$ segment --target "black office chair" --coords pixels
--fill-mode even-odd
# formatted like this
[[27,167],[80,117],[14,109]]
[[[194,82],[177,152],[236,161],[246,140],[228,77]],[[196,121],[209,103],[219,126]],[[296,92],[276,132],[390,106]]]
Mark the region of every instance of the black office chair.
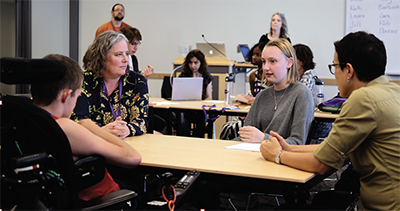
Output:
[[[45,111],[33,105],[29,97],[6,95],[1,97],[0,111],[1,125],[1,143],[2,201],[1,208],[6,209],[26,210],[37,209],[44,209],[67,210],[75,209],[84,210],[92,210],[115,206],[120,209],[130,200],[138,195],[134,191],[126,190],[120,190],[86,202],[78,200],[77,192],[95,184],[104,177],[105,161],[101,156],[90,156],[74,162],[69,142],[65,134],[52,117]],[[8,84],[25,83],[43,83],[60,80],[65,74],[65,66],[57,60],[31,59],[1,58],[1,82]]]
[[[198,137],[204,137],[205,130],[204,128],[206,123],[203,124],[201,120],[204,120],[204,116],[203,112],[196,111],[190,112],[192,114],[188,116],[196,117],[188,120],[190,121],[185,123],[185,127],[182,123],[186,121],[183,117],[183,113],[178,113],[169,111],[157,110],[154,115],[154,119],[162,119],[166,121],[171,122],[171,128],[167,129],[167,134],[172,135],[184,135]],[[168,100],[171,100],[172,94],[172,86],[174,75],[179,75],[181,70],[181,66],[179,66],[173,70],[170,76],[164,76],[164,77],[161,89],[161,97]],[[177,124],[178,118],[181,120]],[[181,127],[177,128],[179,124]],[[159,123],[163,123],[160,120]],[[186,133],[182,132],[186,130]],[[200,130],[197,128],[201,128]]]

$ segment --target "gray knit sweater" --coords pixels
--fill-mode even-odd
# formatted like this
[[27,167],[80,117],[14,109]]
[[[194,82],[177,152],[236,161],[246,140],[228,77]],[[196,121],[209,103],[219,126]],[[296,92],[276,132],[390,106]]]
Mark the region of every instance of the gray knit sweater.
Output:
[[[311,123],[314,118],[314,104],[312,95],[309,89],[300,82],[297,81],[288,87],[285,94],[285,90],[275,91],[276,103],[278,103],[276,111],[274,111],[275,104],[274,95],[274,90],[273,86],[269,87],[258,94],[246,117],[244,125],[247,126],[254,126],[266,134],[266,140],[270,137],[269,133],[271,130],[281,135],[289,144],[302,145],[305,143]],[[234,139],[239,141],[241,140],[240,136]]]

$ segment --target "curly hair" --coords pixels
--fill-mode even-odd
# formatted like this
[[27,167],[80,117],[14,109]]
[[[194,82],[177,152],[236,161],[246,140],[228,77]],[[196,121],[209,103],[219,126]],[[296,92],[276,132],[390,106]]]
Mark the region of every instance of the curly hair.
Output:
[[[106,63],[107,56],[109,52],[114,46],[115,44],[121,41],[125,41],[128,45],[128,39],[121,33],[116,32],[112,31],[107,31],[100,34],[93,42],[88,48],[83,58],[83,68],[88,69],[92,71],[99,77],[103,77],[103,71],[107,68]],[[128,66],[126,71],[129,71]]]
[[199,50],[197,49],[193,49],[195,50],[190,51],[185,58],[185,60],[182,68],[184,74],[189,76],[193,76],[193,72],[191,71],[189,66],[190,60],[194,57],[196,57],[200,62],[200,67],[198,71],[204,76],[204,75],[208,70],[208,65],[205,59],[205,55]]
[[308,70],[313,69],[315,68],[316,64],[313,60],[313,53],[311,49],[306,45],[302,44],[297,44],[292,47],[295,49],[297,58],[299,61],[303,62],[303,67],[304,71]]
[[247,61],[253,62],[252,61],[252,57],[255,49],[258,48],[262,51],[264,48],[266,44],[265,42],[260,42],[256,44],[252,47],[247,55],[247,59],[246,57]]

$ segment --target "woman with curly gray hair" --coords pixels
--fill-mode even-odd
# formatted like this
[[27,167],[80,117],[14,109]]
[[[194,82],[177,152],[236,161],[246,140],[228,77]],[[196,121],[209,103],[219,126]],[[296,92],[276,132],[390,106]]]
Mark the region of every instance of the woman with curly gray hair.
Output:
[[140,74],[129,70],[128,63],[128,57],[129,53],[128,46],[128,41],[123,34],[112,31],[106,31],[99,35],[89,47],[85,54],[83,59],[84,77],[82,92],[77,101],[72,118],[77,121],[81,119],[91,119],[104,129],[121,138],[122,139],[128,136],[138,135],[146,133],[148,122],[149,97],[148,92],[147,80]]

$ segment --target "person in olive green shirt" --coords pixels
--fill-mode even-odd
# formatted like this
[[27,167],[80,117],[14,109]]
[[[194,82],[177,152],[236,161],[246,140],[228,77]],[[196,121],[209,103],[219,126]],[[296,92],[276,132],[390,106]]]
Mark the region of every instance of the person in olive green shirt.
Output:
[[333,64],[329,65],[331,72],[335,77],[341,96],[349,98],[343,105],[339,116],[336,120],[328,137],[319,145],[312,145],[296,146],[287,144],[279,134],[271,131],[271,137],[262,143],[260,150],[265,159],[311,172],[323,174],[332,169],[341,169],[345,160],[349,157],[356,172],[360,177],[360,197],[365,210],[400,210],[400,111],[400,86],[390,82],[384,75],[387,57],[383,42],[373,35],[363,32],[349,33],[341,40],[335,43],[335,50]]

